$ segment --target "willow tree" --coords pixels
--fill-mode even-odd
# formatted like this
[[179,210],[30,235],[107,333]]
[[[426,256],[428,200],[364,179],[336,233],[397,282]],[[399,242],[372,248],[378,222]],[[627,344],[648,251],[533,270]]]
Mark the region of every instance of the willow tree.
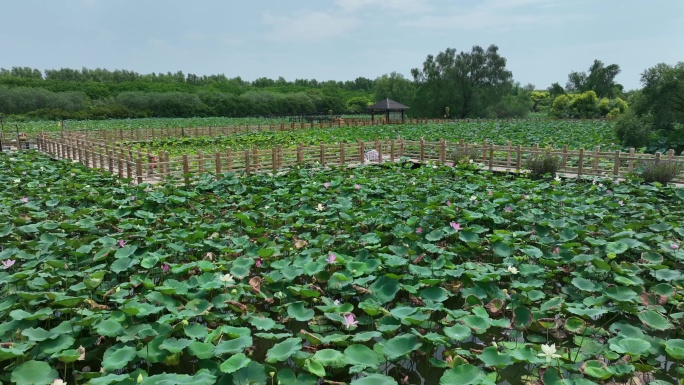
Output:
[[491,45],[485,50],[478,46],[474,46],[470,52],[463,52],[457,53],[456,49],[449,48],[435,56],[429,54],[423,64],[423,69],[414,68],[411,72],[418,89],[415,105],[426,115],[435,116],[443,115],[445,107],[450,107],[450,115],[462,118],[484,116],[486,108],[495,105],[513,88],[512,73],[506,69],[506,59],[499,54],[497,45]]

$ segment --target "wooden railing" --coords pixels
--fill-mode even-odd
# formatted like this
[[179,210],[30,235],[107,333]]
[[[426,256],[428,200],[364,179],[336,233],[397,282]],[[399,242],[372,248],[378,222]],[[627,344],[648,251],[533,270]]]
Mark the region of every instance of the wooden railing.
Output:
[[[530,147],[514,146],[510,143],[499,145],[485,143],[448,142],[443,140],[430,142],[424,140],[410,141],[402,138],[379,140],[367,142],[323,144],[311,146],[280,147],[234,151],[230,149],[221,152],[188,154],[171,157],[168,152],[151,153],[133,149],[111,141],[96,140],[78,135],[67,135],[63,138],[40,134],[37,139],[38,149],[56,158],[71,159],[90,167],[98,168],[139,183],[170,178],[177,178],[189,183],[194,174],[212,173],[219,179],[224,172],[242,172],[246,173],[271,172],[300,165],[342,165],[385,162],[393,162],[403,158],[422,163],[431,162],[442,164],[452,164],[457,153],[468,153],[474,157],[474,161],[489,170],[520,172],[524,170],[528,159],[539,154],[548,154],[560,158],[559,173],[574,176],[623,177],[633,172],[644,162],[658,163],[663,161],[676,162],[684,165],[684,156],[675,156],[673,149],[666,153],[646,154],[636,153],[633,148],[629,152],[611,151],[601,151],[600,146],[590,150],[570,150],[566,147],[551,149],[534,146]],[[684,175],[679,174],[673,182],[684,183]]]

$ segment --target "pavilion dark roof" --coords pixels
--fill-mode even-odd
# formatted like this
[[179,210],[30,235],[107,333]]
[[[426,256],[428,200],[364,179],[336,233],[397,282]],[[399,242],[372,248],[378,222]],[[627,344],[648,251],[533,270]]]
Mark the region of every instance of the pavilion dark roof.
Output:
[[387,98],[367,107],[368,110],[396,111],[402,111],[410,108],[409,107],[395,101]]

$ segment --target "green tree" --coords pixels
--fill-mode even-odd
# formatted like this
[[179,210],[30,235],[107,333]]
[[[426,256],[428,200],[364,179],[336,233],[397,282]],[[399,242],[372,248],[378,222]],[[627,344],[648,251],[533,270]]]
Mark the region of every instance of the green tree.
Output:
[[375,80],[374,97],[376,101],[382,100],[386,98],[389,98],[405,105],[411,105],[415,96],[415,87],[412,81],[404,77],[403,75],[396,72],[393,72],[388,75],[386,74],[379,77]]
[[353,97],[347,100],[346,103],[347,111],[353,114],[362,113],[366,112],[366,107],[372,104],[371,100],[364,96],[356,96],[358,97]]
[[457,53],[456,49],[450,48],[434,56],[429,54],[423,64],[422,70],[415,68],[411,71],[418,88],[417,103],[417,109],[424,114],[430,116],[442,116],[445,107],[449,105],[451,114],[460,118],[485,116],[487,107],[497,105],[512,87],[512,73],[506,69],[506,59],[499,54],[497,45],[490,45],[487,50],[475,45],[470,52],[463,52]]
[[584,72],[571,72],[568,76],[568,81],[566,87],[569,91],[578,92],[594,91],[600,98],[606,97],[610,99],[614,98],[622,93],[623,86],[615,82],[615,78],[620,72],[620,67],[616,64],[612,64],[607,66],[599,60],[594,60],[593,64],[590,66],[588,74]]
[[672,148],[681,153],[684,149],[684,62],[680,62],[675,65],[661,63],[644,71],[641,77],[642,89],[632,94],[629,100],[630,108],[633,113],[623,115],[616,123],[615,129],[618,136],[626,146],[640,147],[648,141],[647,151],[665,150]]

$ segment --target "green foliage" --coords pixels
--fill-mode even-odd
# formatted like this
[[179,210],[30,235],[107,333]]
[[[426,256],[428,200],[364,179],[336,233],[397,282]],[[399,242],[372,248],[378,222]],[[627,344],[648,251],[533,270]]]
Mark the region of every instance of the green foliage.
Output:
[[[347,168],[295,168],[277,173],[201,175],[186,187],[174,181],[136,185],[69,161],[56,161],[34,151],[0,155],[0,262],[0,319],[0,358],[7,369],[0,373],[1,383],[49,384],[59,376],[67,383],[123,383],[196,385],[274,383],[312,385],[318,382],[361,384],[399,384],[397,380],[425,378],[431,384],[493,384],[527,379],[550,384],[568,381],[578,384],[625,378],[667,356],[675,361],[684,357],[682,335],[682,283],[681,217],[684,213],[682,189],[606,179],[598,183],[568,179],[558,183],[503,176],[479,169],[444,167],[406,168],[394,165]],[[677,372],[659,371],[660,382],[677,383]],[[475,337],[488,345],[472,349]],[[106,373],[83,368],[103,367]]]
[[375,80],[374,99],[376,101],[382,100],[388,98],[413,108],[413,104],[416,96],[415,93],[416,92],[414,83],[410,80],[405,78],[403,75],[396,72],[393,72],[388,75],[386,74],[379,77]]
[[[680,62],[673,66],[662,63],[646,70],[642,73],[641,80],[643,88],[630,96],[630,107],[634,112],[636,118],[648,125],[648,129],[653,132],[654,140],[649,143],[647,151],[653,151],[672,148],[680,154],[684,149],[684,127],[684,78],[684,62]],[[627,144],[630,137],[625,135],[623,143]],[[618,126],[615,130],[625,130]]]
[[597,95],[593,90],[575,94],[564,94],[560,95],[554,100],[550,111],[550,115],[557,118],[589,119],[610,117],[613,118],[618,116],[622,113],[627,110],[627,103],[623,100],[619,98],[611,100],[607,98],[599,99]]
[[459,147],[451,153],[449,157],[452,161],[454,165],[467,165],[471,163],[476,162],[481,156],[479,152],[476,148],[470,147]]
[[541,178],[546,176],[555,177],[558,170],[560,166],[560,158],[556,156],[551,155],[547,152],[543,154],[539,154],[529,158],[526,163],[527,167],[530,171],[532,177],[536,179]]
[[422,70],[417,68],[412,69],[411,73],[418,88],[415,105],[410,107],[421,116],[443,117],[443,106],[451,106],[450,114],[457,118],[480,117],[487,116],[487,108],[495,105],[501,101],[505,95],[513,90],[512,73],[506,69],[506,59],[499,54],[497,45],[490,45],[487,50],[475,45],[470,52],[463,52],[457,53],[457,49],[449,48],[435,56],[429,54],[424,62]]
[[684,172],[684,166],[681,162],[666,160],[661,160],[658,164],[653,161],[645,161],[641,163],[639,174],[645,182],[651,183],[654,182],[658,182],[665,185],[673,180],[680,174]]
[[615,78],[620,72],[620,68],[617,64],[613,64],[606,66],[599,60],[594,60],[593,64],[590,66],[588,74],[584,72],[571,72],[568,76],[568,80],[566,88],[570,91],[582,93],[589,91],[594,91],[598,97],[611,99],[617,97],[622,93],[623,86],[615,82]]
[[622,144],[627,147],[640,148],[644,147],[649,143],[652,138],[652,125],[648,118],[639,118],[633,109],[631,109],[617,118],[615,122],[614,128],[617,136]]
[[0,69],[0,112],[12,116],[22,116],[31,119],[89,119],[163,117],[287,115],[295,115],[311,113],[324,113],[331,109],[337,114],[360,112],[358,101],[352,101],[353,111],[348,111],[346,102],[355,98],[369,98],[375,87],[374,80],[362,78],[344,82],[329,81],[323,82],[301,79],[289,82],[282,78],[275,80],[261,77],[250,83],[239,78],[229,79],[222,75],[200,76],[178,72],[174,73],[145,75],[130,71],[111,71],[100,69],[93,70],[85,69],[79,70],[65,69],[45,71],[45,77],[37,70],[16,67],[11,70]]
[[372,102],[369,98],[362,96],[352,97],[346,101],[346,108],[347,112],[352,114],[365,113],[368,106],[372,104]]
[[530,98],[533,103],[532,108],[531,106],[531,111],[536,112],[548,111],[551,106],[554,99],[549,91],[532,91],[530,94]]

